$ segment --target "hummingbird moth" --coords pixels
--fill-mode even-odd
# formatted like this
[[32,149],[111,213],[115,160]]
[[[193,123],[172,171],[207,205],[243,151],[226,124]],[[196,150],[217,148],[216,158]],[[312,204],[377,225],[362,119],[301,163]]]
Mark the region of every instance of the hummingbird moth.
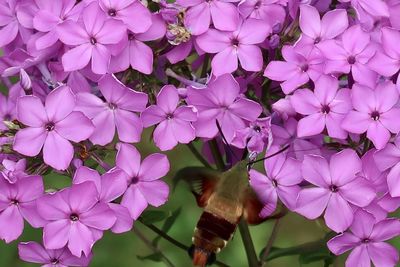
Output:
[[262,159],[248,163],[247,159],[240,161],[227,171],[223,172],[203,167],[188,167],[181,170],[176,174],[176,179],[181,179],[187,182],[197,202],[198,206],[204,209],[195,228],[192,240],[193,244],[189,250],[189,254],[192,258],[194,265],[203,267],[213,263],[216,259],[216,254],[225,247],[227,243],[232,237],[240,220],[243,218],[251,225],[262,223],[267,218],[261,218],[259,215],[264,206],[259,200],[256,194],[249,185],[248,169],[251,164],[273,156],[286,150],[289,147],[284,147],[283,149]]

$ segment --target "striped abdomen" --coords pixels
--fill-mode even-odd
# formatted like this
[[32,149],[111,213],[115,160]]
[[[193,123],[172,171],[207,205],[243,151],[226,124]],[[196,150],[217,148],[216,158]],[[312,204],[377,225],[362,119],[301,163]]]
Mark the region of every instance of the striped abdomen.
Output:
[[205,266],[209,257],[214,253],[218,253],[221,249],[225,247],[226,243],[230,240],[236,228],[237,223],[236,225],[216,215],[214,215],[206,211],[204,211],[201,216],[197,225],[194,232],[193,241],[195,252],[194,250],[193,261],[194,265],[201,266]]

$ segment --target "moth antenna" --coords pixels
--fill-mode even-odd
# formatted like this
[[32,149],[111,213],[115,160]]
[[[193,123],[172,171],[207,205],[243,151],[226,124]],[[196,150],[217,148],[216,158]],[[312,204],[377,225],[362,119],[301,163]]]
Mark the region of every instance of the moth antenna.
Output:
[[288,149],[289,149],[290,145],[286,145],[286,146],[274,153],[263,158],[257,160],[251,161],[248,163],[248,166],[250,166],[255,163],[262,161],[275,156],[281,153],[282,153]]

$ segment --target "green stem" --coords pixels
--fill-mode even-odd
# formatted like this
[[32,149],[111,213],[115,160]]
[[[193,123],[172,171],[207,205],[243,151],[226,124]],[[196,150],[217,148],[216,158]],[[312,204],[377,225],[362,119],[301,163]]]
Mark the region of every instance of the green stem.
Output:
[[187,146],[194,156],[206,167],[211,169],[212,168],[210,164],[208,162],[201,154],[196,148],[193,143],[194,142],[191,142],[187,144]]
[[261,261],[269,261],[274,259],[277,258],[285,256],[294,255],[311,252],[315,251],[322,248],[321,247],[327,246],[326,245],[326,243],[327,239],[325,238],[320,240],[306,243],[297,246],[286,248],[281,248],[274,250],[270,250],[266,258],[262,257]]
[[[152,224],[146,224],[139,220],[141,223],[157,234],[172,244],[181,249],[185,251],[188,251],[189,247],[177,240],[173,238],[166,233],[161,230]],[[221,267],[229,267],[228,265],[222,262],[217,260],[214,264]]]
[[140,232],[137,228],[133,228],[133,232],[143,241],[143,243],[155,253],[159,254],[164,261],[166,265],[167,266],[171,267],[175,267],[175,266],[163,253],[146,238],[144,234]]
[[242,220],[238,224],[242,239],[245,250],[247,256],[249,267],[256,267],[260,266],[258,260],[257,256],[248,226],[245,220],[241,219]]
[[203,61],[203,67],[202,65],[201,75],[200,77],[202,78],[206,76],[208,68],[209,62],[210,57],[209,54],[206,54]]
[[223,171],[225,170],[225,164],[222,156],[219,150],[218,145],[216,141],[216,139],[213,139],[208,142],[210,147],[210,149],[217,167],[218,170]]
[[[267,259],[271,249],[277,236],[281,220],[278,218],[275,222],[273,226],[273,228],[270,237],[262,255],[261,258],[262,259]],[[261,259],[262,266],[262,267],[266,266],[266,261],[262,261]]]

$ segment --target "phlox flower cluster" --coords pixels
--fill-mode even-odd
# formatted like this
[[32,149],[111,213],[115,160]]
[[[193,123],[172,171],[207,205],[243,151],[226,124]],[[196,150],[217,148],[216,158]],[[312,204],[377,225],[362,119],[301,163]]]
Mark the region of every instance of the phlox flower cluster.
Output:
[[[264,161],[264,170],[249,170],[249,183],[263,205],[259,217],[267,218],[282,210],[297,213],[310,220],[321,219],[334,237],[326,244],[335,256],[350,251],[345,267],[371,266],[392,267],[399,263],[399,251],[387,241],[400,236],[400,220],[397,216],[400,203],[400,0],[142,0],[1,0],[0,5],[0,71],[3,88],[0,98],[0,239],[7,243],[18,240],[21,260],[48,266],[88,266],[93,255],[92,249],[107,230],[117,234],[129,231],[149,206],[159,207],[168,201],[170,190],[164,179],[171,169],[165,152],[185,145],[202,144],[203,159],[210,159],[209,142],[215,140],[222,150],[256,158],[273,155]],[[51,173],[70,177],[70,185],[64,188],[50,188],[42,178]],[[21,240],[25,222],[43,233],[42,241]],[[160,152],[145,155],[135,146],[150,140]]]

